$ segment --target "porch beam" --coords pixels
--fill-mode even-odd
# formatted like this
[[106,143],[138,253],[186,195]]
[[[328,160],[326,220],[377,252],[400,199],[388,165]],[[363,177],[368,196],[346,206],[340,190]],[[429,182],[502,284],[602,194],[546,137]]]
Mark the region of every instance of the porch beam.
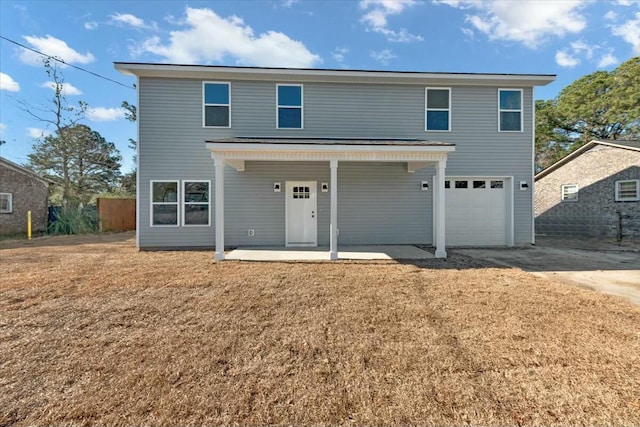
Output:
[[432,165],[434,163],[430,162],[416,162],[408,161],[407,164],[407,172],[409,173],[413,173],[418,170]]
[[445,178],[446,160],[441,160],[437,162],[436,171],[436,183],[434,191],[436,209],[435,210],[435,222],[436,226],[435,229],[436,233],[435,237],[436,249],[435,254],[436,258],[446,258],[447,256],[445,245]]
[[237,171],[241,172],[245,171],[245,162],[244,160],[234,159],[226,159],[225,162],[228,165],[233,168]]
[[221,158],[214,158],[215,174],[215,261],[223,261],[225,257],[224,248],[224,176],[225,160]]
[[338,236],[337,213],[337,178],[338,160],[330,160],[330,260],[338,260],[338,253],[337,242]]

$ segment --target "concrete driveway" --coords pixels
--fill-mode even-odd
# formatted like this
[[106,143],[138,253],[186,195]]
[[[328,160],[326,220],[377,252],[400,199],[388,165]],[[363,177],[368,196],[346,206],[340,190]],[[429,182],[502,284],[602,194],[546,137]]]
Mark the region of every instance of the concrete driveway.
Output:
[[593,239],[545,237],[538,238],[535,246],[509,249],[502,248],[490,249],[452,249],[458,253],[511,267],[515,267],[552,280],[581,286],[604,293],[620,296],[640,305],[640,241],[627,241],[622,244],[607,239]]

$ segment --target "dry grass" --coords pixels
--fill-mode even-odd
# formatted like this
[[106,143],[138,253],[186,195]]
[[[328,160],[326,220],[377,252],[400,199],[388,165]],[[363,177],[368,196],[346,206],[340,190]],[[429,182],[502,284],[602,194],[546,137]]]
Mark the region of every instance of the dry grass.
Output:
[[479,266],[460,256],[414,264],[387,262],[281,263],[214,263],[210,252],[136,252],[130,234],[42,239],[32,242],[5,243],[0,248],[0,425],[159,425],[246,424],[467,425],[640,425],[640,309],[622,300],[536,278],[521,271]]

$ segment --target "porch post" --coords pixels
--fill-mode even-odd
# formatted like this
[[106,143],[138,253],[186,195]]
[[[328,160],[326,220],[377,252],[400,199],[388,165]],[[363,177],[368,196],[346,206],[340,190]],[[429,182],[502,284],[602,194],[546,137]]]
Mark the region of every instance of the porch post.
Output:
[[216,158],[214,159],[215,171],[215,261],[223,261],[225,257],[224,250],[224,172],[225,164],[224,159]]
[[338,236],[337,219],[337,176],[338,160],[330,160],[330,259],[335,261],[338,257],[337,240]]
[[436,249],[435,254],[436,258],[446,258],[447,254],[445,248],[445,176],[446,160],[440,160],[437,162],[436,173],[436,187],[435,191],[436,197],[436,213],[435,217],[436,229],[436,237],[435,241],[436,245]]

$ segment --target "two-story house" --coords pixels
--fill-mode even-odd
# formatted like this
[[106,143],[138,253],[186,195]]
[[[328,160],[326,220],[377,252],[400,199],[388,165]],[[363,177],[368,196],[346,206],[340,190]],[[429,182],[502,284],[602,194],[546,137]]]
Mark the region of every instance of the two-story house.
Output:
[[304,246],[329,245],[331,259],[337,258],[339,244],[433,244],[437,257],[446,257],[446,245],[509,246],[534,242],[533,221],[534,86],[552,83],[554,75],[475,74],[238,67],[129,63],[115,63],[120,72],[138,77],[138,150],[137,244],[140,249],[214,247],[216,259],[224,259],[224,246]]

